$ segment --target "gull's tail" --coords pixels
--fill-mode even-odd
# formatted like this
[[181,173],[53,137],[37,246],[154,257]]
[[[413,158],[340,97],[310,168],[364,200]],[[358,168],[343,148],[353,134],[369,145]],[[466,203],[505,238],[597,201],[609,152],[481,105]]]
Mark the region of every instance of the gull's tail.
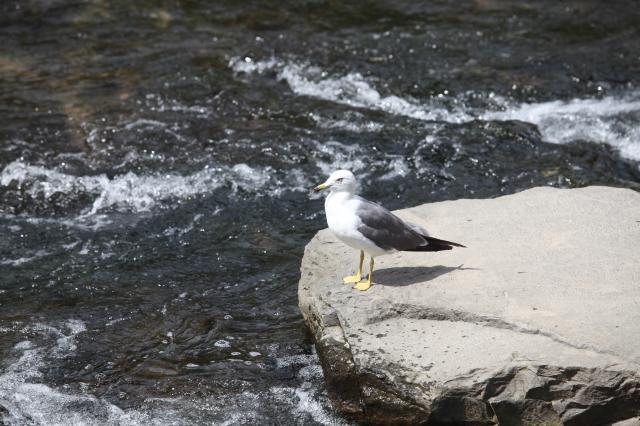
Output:
[[422,236],[427,242],[427,244],[415,247],[415,248],[404,250],[405,251],[437,251],[450,250],[454,247],[459,247],[466,248],[464,245],[453,242],[448,241],[439,239],[433,237],[422,235]]

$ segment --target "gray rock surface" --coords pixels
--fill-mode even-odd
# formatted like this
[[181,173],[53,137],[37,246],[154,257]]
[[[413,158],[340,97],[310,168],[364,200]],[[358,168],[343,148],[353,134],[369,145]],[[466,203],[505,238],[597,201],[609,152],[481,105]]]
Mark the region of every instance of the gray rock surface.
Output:
[[299,306],[314,336],[331,396],[339,409],[352,418],[376,424],[443,424],[564,425],[635,424],[640,411],[640,194],[627,189],[592,187],[577,189],[536,188],[512,195],[486,200],[458,200],[423,205],[396,212],[400,217],[427,228],[433,236],[462,243],[469,248],[435,253],[398,253],[377,258],[373,288],[363,293],[341,283],[341,278],[354,272],[359,254],[338,241],[327,229],[320,231],[306,247],[299,286]]

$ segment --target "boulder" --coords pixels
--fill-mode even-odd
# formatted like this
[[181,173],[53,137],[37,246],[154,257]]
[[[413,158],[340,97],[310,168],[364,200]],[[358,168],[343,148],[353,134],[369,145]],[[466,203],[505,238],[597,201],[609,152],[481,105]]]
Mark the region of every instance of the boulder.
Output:
[[319,231],[305,249],[299,286],[299,306],[313,335],[331,397],[337,408],[352,419],[375,424],[559,425],[640,424],[640,194],[631,190],[605,187],[562,189],[543,187],[493,199],[466,199],[427,204],[395,212],[402,218],[426,228],[435,237],[466,244],[467,248],[434,253],[402,252],[376,258],[373,287],[364,293],[342,283],[342,277],[354,273],[359,253],[338,241],[329,230]]

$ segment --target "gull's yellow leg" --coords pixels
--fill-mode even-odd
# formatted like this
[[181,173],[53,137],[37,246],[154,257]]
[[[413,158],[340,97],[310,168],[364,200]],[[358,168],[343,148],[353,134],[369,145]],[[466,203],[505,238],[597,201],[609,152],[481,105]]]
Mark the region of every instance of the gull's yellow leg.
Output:
[[372,281],[372,276],[374,265],[374,259],[375,258],[371,257],[370,264],[369,273],[367,281],[361,282],[357,284],[356,284],[355,288],[361,291],[363,291],[367,290],[371,287]]
[[361,249],[360,254],[360,258],[358,271],[356,275],[344,277],[342,281],[346,284],[351,284],[360,282],[362,278],[362,270],[364,258],[364,253]]

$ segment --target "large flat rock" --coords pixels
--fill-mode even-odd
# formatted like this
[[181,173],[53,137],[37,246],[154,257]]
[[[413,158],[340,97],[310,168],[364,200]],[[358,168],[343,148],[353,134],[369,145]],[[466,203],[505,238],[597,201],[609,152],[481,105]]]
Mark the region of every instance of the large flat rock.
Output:
[[359,254],[338,241],[328,230],[320,231],[306,247],[299,286],[299,306],[314,336],[332,398],[340,410],[357,420],[385,424],[555,424],[592,425],[623,421],[632,425],[640,410],[640,194],[631,190],[603,187],[556,189],[544,187],[494,199],[449,201],[424,205],[396,212],[400,217],[425,227],[434,236],[465,244],[469,248],[435,253],[399,253],[377,258],[373,288],[363,293],[341,283],[341,278],[354,272]]

